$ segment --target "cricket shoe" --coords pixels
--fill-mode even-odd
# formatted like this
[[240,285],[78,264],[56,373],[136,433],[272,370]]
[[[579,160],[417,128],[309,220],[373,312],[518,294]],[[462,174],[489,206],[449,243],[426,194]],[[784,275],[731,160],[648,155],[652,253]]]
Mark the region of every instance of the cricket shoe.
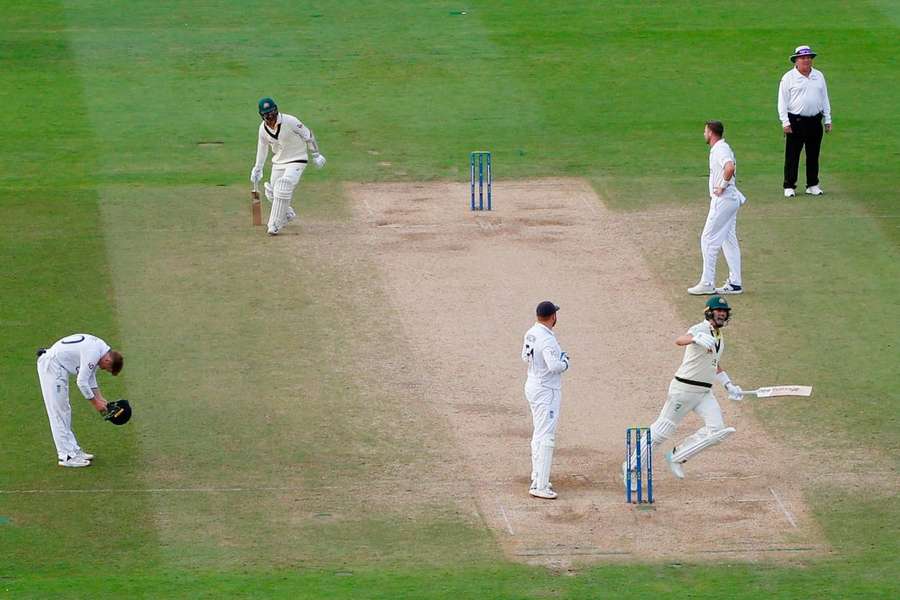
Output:
[[80,449],[76,452],[76,457],[79,457],[84,459],[88,461],[92,461],[94,459],[94,455],[86,452],[84,450]]
[[288,207],[288,208],[285,215],[285,219],[288,223],[292,221],[297,217],[296,213],[293,209],[292,207]]
[[711,283],[701,282],[696,285],[690,288],[688,288],[687,292],[692,295],[710,295],[716,293],[716,287]]
[[[536,490],[537,486],[536,481],[532,480],[529,490]],[[551,490],[555,489],[554,488],[551,482],[548,482],[548,484],[547,488]]]
[[794,188],[785,188],[784,191],[784,197],[788,197],[787,198],[795,196],[795,192]]
[[715,293],[722,295],[729,295],[727,294],[735,295],[742,294],[743,290],[742,286],[727,281],[724,285],[715,289]]
[[[623,461],[622,466],[622,479],[623,485],[628,485],[628,470],[627,465],[625,461]],[[637,477],[633,469],[631,472],[630,487],[631,491],[637,491]]]
[[672,461],[673,452],[669,451],[665,456],[667,462],[671,471],[676,478],[680,479],[684,479],[685,475],[681,464],[676,462]]
[[544,489],[539,489],[535,488],[529,490],[529,494],[534,497],[544,499],[557,499],[557,493],[548,487]]
[[267,233],[270,236],[276,236],[280,232],[280,228],[278,227],[272,227],[268,228]]
[[78,468],[91,466],[91,462],[83,457],[77,455],[75,456],[68,456],[64,459],[58,459],[58,465],[62,467]]
[[805,193],[808,195],[818,196],[824,194],[823,190],[817,185],[813,185],[815,186],[810,186],[806,188]]

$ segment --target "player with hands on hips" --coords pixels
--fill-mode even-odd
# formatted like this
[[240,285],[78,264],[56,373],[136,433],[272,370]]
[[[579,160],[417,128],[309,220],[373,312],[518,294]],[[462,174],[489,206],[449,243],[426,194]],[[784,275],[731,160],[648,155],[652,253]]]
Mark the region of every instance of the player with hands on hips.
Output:
[[291,115],[280,113],[273,98],[266,97],[259,100],[258,109],[262,122],[259,127],[256,160],[250,174],[251,183],[256,185],[263,179],[263,170],[270,148],[273,153],[271,174],[268,182],[264,184],[266,198],[272,203],[267,229],[268,235],[277,235],[285,225],[295,218],[296,214],[291,205],[293,193],[311,156],[314,164],[320,169],[327,163],[325,158],[320,152],[313,132],[295,117]]
[[55,343],[48,349],[38,349],[37,354],[37,371],[54,442],[57,450],[59,467],[88,467],[94,457],[81,448],[71,427],[71,406],[69,400],[69,376],[74,374],[79,389],[84,397],[89,400],[96,410],[107,417],[108,406],[118,406],[118,403],[108,403],[100,391],[96,378],[97,370],[103,369],[117,376],[123,367],[123,357],[100,338],[89,334],[78,333],[63,338]]
[[[691,327],[687,332],[676,339],[675,344],[685,348],[682,364],[669,386],[667,399],[657,419],[651,426],[652,447],[656,448],[669,440],[686,414],[692,411],[698,414],[704,421],[704,426],[685,439],[666,454],[666,459],[673,474],[680,479],[684,479],[683,464],[704,449],[717,444],[736,431],[733,427],[725,427],[720,407],[712,391],[714,380],[722,384],[731,400],[742,400],[743,394],[741,388],[733,383],[720,364],[725,345],[722,330],[730,320],[731,308],[726,300],[719,296],[714,296],[705,303],[703,321]],[[623,481],[627,480],[627,469],[634,469],[636,462],[636,449],[630,458],[630,464],[623,462],[622,469]],[[632,477],[632,487],[636,490],[637,477]],[[646,440],[643,439],[641,451],[646,453]]]
[[569,369],[570,360],[566,352],[562,351],[553,330],[557,322],[556,312],[560,309],[553,302],[543,301],[536,307],[536,323],[525,333],[521,355],[522,360],[529,365],[524,391],[532,414],[533,432],[531,443],[532,470],[529,494],[537,498],[554,499],[557,495],[549,481],[550,471],[555,444],[555,434],[559,420],[561,400],[561,374]]

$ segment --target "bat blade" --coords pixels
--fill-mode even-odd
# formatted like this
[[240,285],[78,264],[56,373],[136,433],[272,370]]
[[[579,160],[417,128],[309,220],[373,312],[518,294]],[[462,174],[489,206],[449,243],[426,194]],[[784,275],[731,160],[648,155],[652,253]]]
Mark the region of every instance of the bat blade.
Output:
[[253,189],[251,192],[251,204],[252,226],[258,226],[262,225],[260,196],[256,185],[254,183]]
[[811,396],[812,390],[812,386],[786,385],[782,386],[776,386],[762,387],[755,390],[744,392],[746,393],[753,394],[760,398],[783,396],[801,396],[806,397]]

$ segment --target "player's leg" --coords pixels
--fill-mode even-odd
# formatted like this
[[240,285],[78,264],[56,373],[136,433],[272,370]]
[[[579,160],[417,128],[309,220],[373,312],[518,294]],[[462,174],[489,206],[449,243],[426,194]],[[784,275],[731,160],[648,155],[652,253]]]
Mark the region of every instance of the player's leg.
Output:
[[805,119],[804,127],[806,155],[806,184],[807,188],[812,188],[819,185],[819,162],[820,150],[823,137],[823,125],[821,119]]
[[694,409],[697,414],[704,420],[704,426],[678,444],[667,457],[668,462],[679,466],[703,450],[719,443],[736,431],[733,427],[725,427],[719,405],[711,391],[708,391]]
[[735,286],[742,288],[741,257],[739,242],[736,233],[736,224],[737,212],[736,210],[731,219],[725,239],[722,248],[729,270],[729,276],[728,281]]
[[715,284],[716,264],[719,252],[728,236],[741,203],[736,194],[730,194],[720,197],[712,198],[710,211],[701,238],[701,245],[703,249],[704,268],[700,283],[708,283]]
[[59,463],[68,466],[85,466],[70,460],[77,456],[79,448],[76,438],[71,429],[71,407],[68,394],[68,380],[64,373],[52,364],[49,358],[41,357],[38,361],[38,374],[52,435],[57,452]]
[[275,182],[273,188],[274,201],[270,218],[270,233],[273,233],[273,221],[275,228],[274,233],[278,232],[286,223],[293,219],[296,215],[291,206],[293,192],[299,181],[305,167],[304,163],[294,163],[284,168],[282,175]]
[[556,494],[552,491],[549,480],[555,444],[555,434],[559,419],[560,399],[560,391],[547,388],[542,388],[537,394],[532,408],[535,422],[535,436],[537,440],[536,460],[534,464],[535,478],[530,492],[533,496],[550,499],[555,498]]
[[275,189],[277,182],[281,179],[285,172],[284,167],[277,167],[273,165],[270,176],[269,182],[264,186],[266,191],[266,196],[272,203],[269,216],[268,224],[268,233],[273,234],[277,233],[280,229],[279,218],[279,212],[276,208],[276,202]]
[[799,162],[804,143],[803,132],[800,130],[801,126],[798,120],[792,119],[790,123],[792,129],[792,133],[785,133],[785,140],[784,180],[783,185],[784,189],[793,191],[796,187],[799,167]]

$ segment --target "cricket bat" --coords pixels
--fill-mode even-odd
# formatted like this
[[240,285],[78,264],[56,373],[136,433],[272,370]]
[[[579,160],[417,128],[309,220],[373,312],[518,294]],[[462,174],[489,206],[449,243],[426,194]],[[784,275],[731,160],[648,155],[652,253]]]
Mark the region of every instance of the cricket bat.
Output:
[[252,226],[258,226],[262,225],[260,196],[258,189],[258,183],[252,183],[251,202]]
[[744,390],[742,394],[746,395],[750,394],[762,398],[781,396],[811,396],[812,390],[812,386],[785,385],[783,386],[777,386],[763,387],[753,390]]

